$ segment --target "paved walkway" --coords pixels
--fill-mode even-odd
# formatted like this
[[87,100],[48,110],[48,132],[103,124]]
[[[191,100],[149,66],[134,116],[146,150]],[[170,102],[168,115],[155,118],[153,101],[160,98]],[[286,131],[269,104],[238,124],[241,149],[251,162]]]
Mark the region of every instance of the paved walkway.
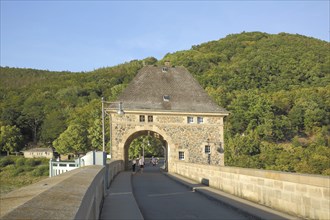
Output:
[[190,220],[195,219],[209,219],[207,220],[216,219],[249,219],[249,217],[226,206],[216,203],[169,178],[161,173],[157,167],[146,167],[143,174],[138,173],[134,175],[132,179],[134,195],[139,205],[142,214],[146,220],[161,219],[167,219],[169,220],[180,219]]
[[142,173],[137,173],[133,175],[131,172],[121,172],[113,181],[104,202],[101,215],[101,219],[161,219],[295,219],[294,217],[275,211],[265,207],[236,197],[211,188],[197,183],[178,175],[165,173],[161,172],[159,167],[153,167],[148,164]]
[[142,220],[143,217],[133,195],[132,191],[131,180],[131,172],[120,172],[115,178],[107,192],[107,196],[105,197],[101,213],[100,219],[105,220],[111,219],[115,220],[126,219]]

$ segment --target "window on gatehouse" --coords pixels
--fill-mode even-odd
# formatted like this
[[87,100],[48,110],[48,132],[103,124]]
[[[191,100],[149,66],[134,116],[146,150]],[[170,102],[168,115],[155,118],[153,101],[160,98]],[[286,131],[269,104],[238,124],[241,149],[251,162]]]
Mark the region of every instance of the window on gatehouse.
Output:
[[148,122],[153,122],[153,117],[154,116],[150,115],[148,117]]
[[188,116],[187,119],[187,123],[189,124],[193,123],[193,117]]
[[145,116],[144,115],[140,115],[139,118],[140,123],[141,122],[145,122]]
[[184,156],[184,152],[183,151],[179,151],[179,160],[184,160],[185,159]]
[[209,154],[211,152],[210,145],[205,145],[205,154]]

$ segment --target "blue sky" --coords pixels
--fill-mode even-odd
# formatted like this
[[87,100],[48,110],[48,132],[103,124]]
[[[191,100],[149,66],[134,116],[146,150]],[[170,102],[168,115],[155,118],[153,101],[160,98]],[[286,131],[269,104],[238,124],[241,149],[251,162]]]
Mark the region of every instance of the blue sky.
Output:
[[329,1],[202,1],[60,1],[27,1],[1,0],[1,66],[43,69],[58,71],[90,71],[101,67],[112,66],[135,59],[141,59],[151,56],[161,59],[165,54],[177,51],[190,49],[192,45],[196,45],[213,40],[217,40],[229,34],[253,31],[259,31],[274,34],[282,32],[304,35],[324,40],[329,42]]

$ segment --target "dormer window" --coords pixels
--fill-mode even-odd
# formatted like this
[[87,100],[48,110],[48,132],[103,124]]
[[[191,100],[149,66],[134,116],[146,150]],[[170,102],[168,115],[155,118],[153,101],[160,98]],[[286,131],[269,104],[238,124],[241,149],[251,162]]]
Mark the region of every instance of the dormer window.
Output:
[[163,97],[163,101],[165,101],[169,102],[170,100],[170,96],[168,95],[164,95]]
[[162,70],[162,72],[167,72],[168,71],[168,67],[163,67]]

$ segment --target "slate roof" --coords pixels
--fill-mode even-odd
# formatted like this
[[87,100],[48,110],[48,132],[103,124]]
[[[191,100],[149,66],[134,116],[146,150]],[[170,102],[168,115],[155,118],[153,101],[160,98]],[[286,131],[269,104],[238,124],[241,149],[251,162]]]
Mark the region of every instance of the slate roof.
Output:
[[[184,67],[166,67],[168,71],[163,71],[164,67],[146,66],[141,69],[133,80],[119,96],[117,102],[122,102],[124,111],[131,110],[175,112],[204,113],[221,113],[228,114],[228,112],[223,108],[217,105],[208,95],[200,85]],[[169,101],[164,100],[164,96],[169,96]]]

